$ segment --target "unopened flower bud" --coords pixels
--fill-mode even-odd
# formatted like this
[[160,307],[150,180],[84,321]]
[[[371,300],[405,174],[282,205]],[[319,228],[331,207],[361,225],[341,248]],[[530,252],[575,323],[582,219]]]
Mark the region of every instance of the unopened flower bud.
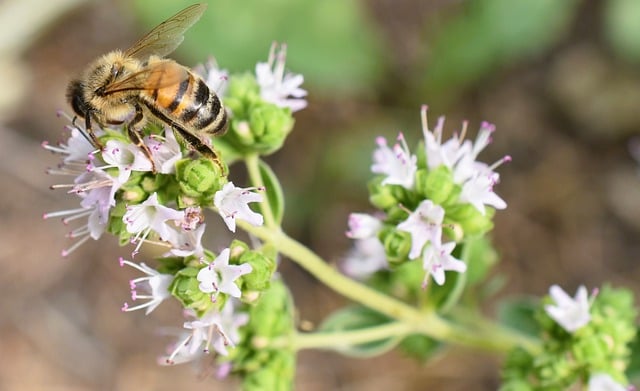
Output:
[[386,210],[394,206],[401,204],[400,200],[398,200],[394,194],[393,187],[395,186],[389,185],[382,185],[382,181],[384,180],[384,176],[377,176],[370,181],[368,185],[369,191],[370,196],[369,197],[370,202],[376,207],[382,210]]
[[205,313],[215,304],[220,304],[212,302],[210,294],[204,292],[199,289],[199,283],[197,276],[200,269],[193,267],[187,267],[177,272],[169,289],[174,297],[180,301],[184,307],[194,309],[199,316]]
[[[492,220],[495,210],[487,208],[486,213],[483,215],[474,207],[470,204],[460,204],[445,209],[448,220],[455,222],[458,230],[461,228],[465,235],[479,235],[487,232],[493,228],[493,224]],[[460,232],[456,232],[456,237],[460,237]]]
[[418,170],[416,174],[416,188],[417,192],[426,198],[431,200],[436,204],[444,205],[451,201],[453,197],[456,197],[458,192],[457,187],[454,182],[452,172],[448,167],[442,165],[430,171],[423,169]]
[[411,249],[411,237],[410,233],[404,231],[398,230],[394,227],[387,226],[381,230],[379,237],[384,246],[388,261],[390,265],[398,265],[408,260],[408,256]]
[[242,264],[246,263],[252,266],[252,272],[242,277],[243,289],[250,291],[261,291],[268,288],[274,272],[276,264],[273,260],[262,253],[258,251],[245,251],[234,263]]
[[226,182],[226,178],[222,175],[221,168],[214,162],[209,159],[203,158],[194,160],[186,159],[176,162],[176,175],[182,195],[201,201],[201,204],[209,204],[213,201],[213,196]]
[[227,139],[242,152],[246,153],[251,152],[257,152],[261,154],[269,154],[274,152],[282,146],[286,137],[293,127],[293,118],[289,109],[279,107],[273,104],[261,102],[252,107],[245,120],[241,120],[233,121]]

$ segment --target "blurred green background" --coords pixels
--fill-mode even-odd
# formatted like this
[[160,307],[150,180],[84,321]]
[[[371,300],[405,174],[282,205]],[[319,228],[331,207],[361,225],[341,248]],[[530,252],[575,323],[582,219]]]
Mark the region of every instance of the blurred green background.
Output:
[[[368,210],[366,185],[375,136],[393,137],[401,130],[412,143],[421,137],[419,105],[429,104],[432,124],[439,115],[447,114],[446,134],[452,134],[466,118],[474,131],[484,119],[497,125],[494,142],[483,157],[489,163],[508,153],[514,162],[501,168],[502,182],[495,189],[510,205],[497,215],[494,235],[502,260],[494,274],[504,276],[505,285],[498,298],[517,293],[541,295],[555,282],[571,292],[582,282],[591,288],[609,281],[638,291],[640,243],[640,175],[628,147],[640,131],[640,7],[637,0],[474,0],[321,0],[212,0],[205,15],[189,32],[174,58],[190,66],[214,56],[222,67],[234,72],[253,71],[256,61],[265,61],[272,41],[288,43],[288,69],[304,75],[310,107],[296,114],[296,126],[282,150],[267,159],[283,183],[287,202],[285,229],[335,264],[349,248],[344,234],[348,213]],[[0,173],[5,190],[2,194],[2,216],[0,292],[0,390],[120,390],[227,389],[230,383],[200,378],[192,366],[157,367],[154,360],[169,340],[158,336],[158,328],[181,326],[178,306],[164,305],[149,316],[119,313],[120,304],[128,299],[127,280],[136,274],[117,267],[117,256],[130,254],[111,237],[87,244],[64,260],[59,255],[67,228],[54,221],[41,221],[42,212],[77,207],[76,199],[46,187],[61,180],[44,175],[45,168],[58,160],[38,147],[42,140],[61,140],[65,123],[54,115],[58,109],[69,110],[64,95],[67,82],[95,57],[115,48],[126,48],[147,30],[192,2],[182,1],[3,0],[0,4]],[[299,390],[359,390],[398,389],[495,390],[499,381],[499,358],[455,348],[425,364],[413,362],[396,352],[368,361],[343,358],[332,353],[302,352],[295,387]],[[283,260],[282,273],[294,292],[300,319],[314,325],[345,301],[315,283],[309,275]],[[222,245],[229,240],[221,226],[208,241]],[[231,168],[235,181],[244,182],[242,167]],[[490,302],[485,311],[495,312]]]

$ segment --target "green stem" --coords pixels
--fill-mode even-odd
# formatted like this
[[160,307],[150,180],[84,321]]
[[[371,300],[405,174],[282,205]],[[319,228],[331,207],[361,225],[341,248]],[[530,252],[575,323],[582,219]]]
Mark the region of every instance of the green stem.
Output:
[[422,312],[407,304],[370,288],[345,276],[326,263],[317,255],[301,244],[287,236],[284,232],[266,227],[255,227],[239,220],[238,225],[248,232],[265,241],[271,243],[282,253],[298,264],[330,288],[345,297],[399,321],[415,332],[431,337],[437,340],[494,351],[505,352],[518,345],[532,352],[539,351],[539,344],[529,338],[498,326],[485,329],[480,332],[475,329],[468,329],[455,325],[440,317],[434,312]]
[[377,326],[356,330],[333,332],[307,333],[295,333],[292,338],[291,342],[294,349],[298,350],[307,349],[335,349],[339,350],[341,347],[350,346],[383,340],[382,339],[403,337],[411,333],[412,329],[407,323],[397,322],[392,322]]
[[[245,162],[251,183],[257,187],[264,188],[265,186],[260,173],[260,158],[258,154],[250,154],[245,157]],[[278,228],[271,206],[269,202],[261,202],[260,206],[265,222],[265,227]]]

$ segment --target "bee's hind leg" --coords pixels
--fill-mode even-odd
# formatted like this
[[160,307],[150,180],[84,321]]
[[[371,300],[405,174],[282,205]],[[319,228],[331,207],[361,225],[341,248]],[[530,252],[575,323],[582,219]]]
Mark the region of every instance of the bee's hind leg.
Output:
[[213,161],[220,168],[221,174],[226,176],[227,172],[219,156],[213,148],[209,145],[204,142],[198,137],[189,132],[177,125],[173,124],[172,128],[187,144],[191,146],[197,151],[205,157]]

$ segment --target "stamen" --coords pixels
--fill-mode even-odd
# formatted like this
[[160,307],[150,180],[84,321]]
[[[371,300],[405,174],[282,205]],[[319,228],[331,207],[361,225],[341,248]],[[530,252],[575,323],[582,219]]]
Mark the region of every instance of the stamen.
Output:
[[188,335],[184,340],[177,344],[177,346],[171,354],[166,360],[167,365],[172,365],[175,363],[173,359],[178,353],[180,350],[184,348],[192,337],[192,335]]
[[43,215],[43,219],[48,219],[54,217],[58,217],[71,215],[87,211],[87,209],[83,208],[78,208],[76,209],[66,210],[54,212],[46,213]]
[[87,241],[89,240],[90,236],[86,235],[79,240],[70,247],[62,251],[61,254],[62,257],[66,257],[70,254]]
[[462,127],[459,139],[460,144],[464,139],[465,139],[468,127],[469,122],[468,120],[464,120],[462,124]]
[[512,161],[512,159],[510,155],[505,155],[503,158],[498,160],[488,167],[489,170],[493,171],[500,166],[505,163],[508,163]]
[[82,209],[82,212],[80,212],[75,215],[64,218],[62,221],[65,225],[74,220],[76,220],[80,218],[85,217],[89,215],[94,211],[90,209]]

